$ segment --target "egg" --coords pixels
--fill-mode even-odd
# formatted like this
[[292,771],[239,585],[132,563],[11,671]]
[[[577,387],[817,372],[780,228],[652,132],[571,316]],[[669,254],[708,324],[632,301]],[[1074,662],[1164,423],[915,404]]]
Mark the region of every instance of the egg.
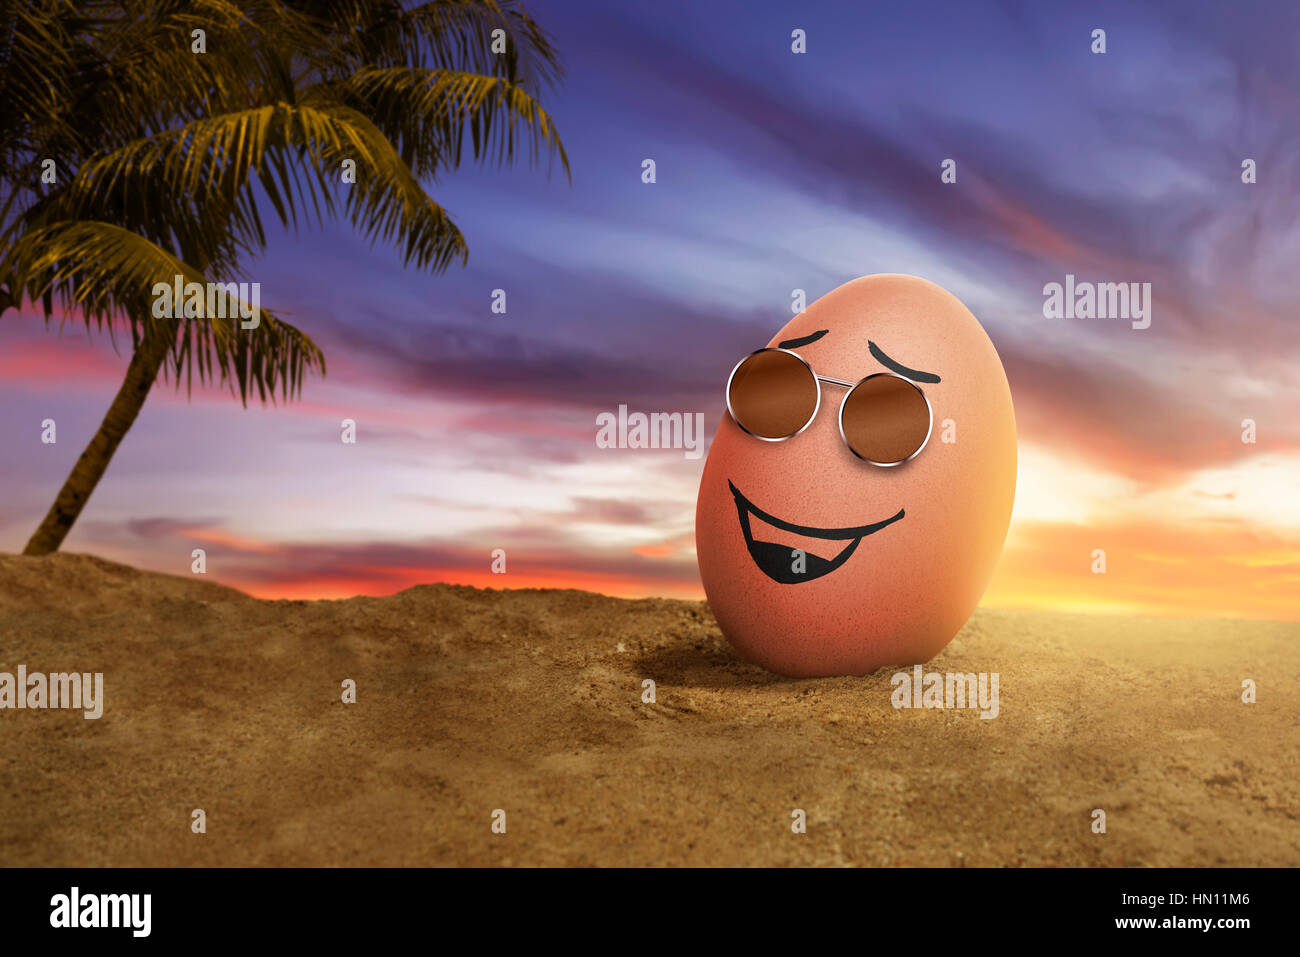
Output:
[[719,376],[728,404],[708,452],[697,500],[695,548],[705,594],[723,634],[743,656],[776,673],[798,677],[866,674],[885,666],[925,663],[945,647],[969,618],[986,588],[1005,542],[1015,492],[1017,441],[1012,397],[1001,361],[985,330],[962,302],[941,287],[918,277],[890,274],[859,278],[838,287],[805,308],[751,358],[741,357],[729,380]]

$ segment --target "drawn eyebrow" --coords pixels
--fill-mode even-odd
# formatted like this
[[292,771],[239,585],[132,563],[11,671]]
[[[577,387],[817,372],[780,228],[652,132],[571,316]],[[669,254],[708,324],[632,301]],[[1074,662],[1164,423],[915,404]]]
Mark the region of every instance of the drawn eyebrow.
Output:
[[916,382],[937,383],[941,381],[939,376],[935,374],[913,370],[902,365],[889,357],[873,342],[869,341],[869,351],[874,358],[892,371]]
[[827,334],[829,330],[824,329],[815,332],[803,337],[781,341],[778,345],[778,348],[785,349],[792,349],[809,344],[821,338]]

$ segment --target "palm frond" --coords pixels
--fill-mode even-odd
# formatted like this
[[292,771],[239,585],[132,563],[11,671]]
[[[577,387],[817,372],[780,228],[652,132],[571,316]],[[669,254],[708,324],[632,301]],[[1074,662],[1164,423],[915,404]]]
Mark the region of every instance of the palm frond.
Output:
[[550,158],[558,158],[566,174],[570,175],[568,160],[552,118],[526,89],[501,77],[440,69],[379,67],[361,69],[345,79],[304,93],[305,103],[320,98],[338,98],[374,119],[375,123],[395,145],[417,175],[433,175],[441,169],[460,165],[466,132],[469,136],[474,160],[508,161],[520,148],[527,148],[529,162],[535,164],[544,151]]
[[[0,306],[39,303],[48,317],[57,305],[112,334],[114,310],[125,313],[135,336],[150,322],[146,301],[155,276],[233,276],[266,246],[265,206],[286,226],[346,219],[365,237],[398,245],[407,263],[437,271],[467,259],[465,239],[446,212],[419,183],[456,167],[466,153],[478,161],[559,160],[568,173],[568,160],[552,119],[537,103],[536,92],[559,76],[559,59],[547,36],[515,0],[189,0],[0,0],[0,284]],[[302,371],[323,366],[318,349],[303,335],[264,310],[261,330],[240,335],[207,320],[181,324],[173,357],[176,374],[229,377],[243,396],[297,386]],[[192,33],[201,28],[206,34],[207,54],[191,53]],[[57,181],[42,182],[41,163],[57,161]],[[356,163],[356,181],[343,182],[343,161]]]
[[0,259],[0,270],[31,302],[44,301],[47,321],[57,300],[66,314],[80,312],[87,326],[106,327],[116,314],[126,315],[135,343],[151,332],[174,337],[170,368],[179,383],[183,376],[189,385],[196,370],[201,383],[218,380],[230,386],[245,403],[253,389],[264,402],[273,397],[277,387],[285,398],[299,393],[305,372],[312,369],[324,372],[324,355],[304,333],[261,308],[256,329],[240,329],[237,319],[204,315],[186,316],[182,319],[154,315],[155,288],[160,284],[171,287],[176,276],[206,287],[208,280],[203,273],[148,240],[111,223],[82,220],[37,228],[22,236]]
[[[255,185],[260,185],[283,224],[296,226],[300,215],[323,223],[335,217],[341,193],[349,221],[373,240],[403,238],[406,261],[438,270],[467,255],[463,236],[443,209],[427,195],[387,138],[363,113],[337,103],[321,102],[296,106],[283,103],[196,120],[176,130],[136,141],[85,164],[65,191],[40,211],[39,222],[97,218],[115,222],[165,248],[175,248],[186,258],[229,271],[243,254],[262,247],[266,239],[256,205]],[[342,183],[343,160],[356,163],[356,184]]]

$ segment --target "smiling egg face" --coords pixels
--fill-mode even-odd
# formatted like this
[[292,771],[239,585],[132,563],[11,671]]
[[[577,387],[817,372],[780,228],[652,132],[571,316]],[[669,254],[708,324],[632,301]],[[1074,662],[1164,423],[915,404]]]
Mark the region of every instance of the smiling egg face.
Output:
[[969,617],[984,591],[1003,547],[1015,493],[1016,431],[1009,386],[998,355],[980,324],[958,298],[926,280],[904,275],[876,275],[848,282],[814,302],[773,337],[756,359],[736,369],[727,385],[729,407],[709,450],[697,502],[696,542],[699,567],[709,604],[724,634],[742,654],[772,671],[791,676],[862,675],[881,667],[926,662],[947,645]]

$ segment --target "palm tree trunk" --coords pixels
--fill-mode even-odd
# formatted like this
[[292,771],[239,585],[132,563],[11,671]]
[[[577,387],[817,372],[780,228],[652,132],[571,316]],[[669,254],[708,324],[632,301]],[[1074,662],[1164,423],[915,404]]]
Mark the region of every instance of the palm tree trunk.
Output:
[[81,455],[46,516],[25,547],[23,554],[31,556],[50,554],[58,549],[83,509],[122,440],[140,411],[174,340],[174,326],[153,323],[146,325],[147,331],[132,356],[124,381],[97,432]]

